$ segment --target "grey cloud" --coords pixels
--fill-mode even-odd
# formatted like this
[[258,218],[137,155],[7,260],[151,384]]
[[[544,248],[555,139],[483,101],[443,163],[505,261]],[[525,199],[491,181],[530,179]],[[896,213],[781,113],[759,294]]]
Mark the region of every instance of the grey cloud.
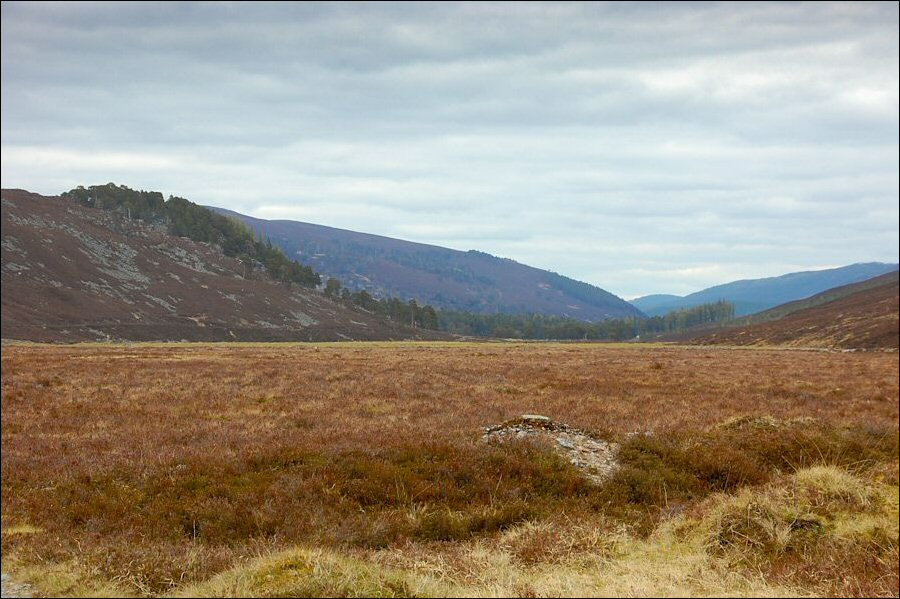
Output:
[[114,180],[271,217],[291,217],[466,249],[483,249],[590,281],[622,294],[691,290],[735,275],[779,274],[783,268],[825,266],[861,260],[898,260],[898,11],[896,3],[763,4],[525,3],[2,3],[2,183],[52,194],[72,186]]

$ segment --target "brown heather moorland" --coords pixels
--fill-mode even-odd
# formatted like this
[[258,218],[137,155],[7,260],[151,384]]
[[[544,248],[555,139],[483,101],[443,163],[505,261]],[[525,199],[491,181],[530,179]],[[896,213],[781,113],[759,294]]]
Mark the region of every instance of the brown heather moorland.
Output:
[[[6,343],[2,355],[2,568],[49,595],[317,596],[802,595],[896,596],[898,588],[898,361],[896,355],[629,344],[375,343],[336,344],[156,344],[48,346]],[[618,470],[604,485],[593,485],[548,447],[526,442],[493,445],[480,442],[482,428],[530,411],[621,443]]]
[[[774,320],[741,326],[725,326],[706,334],[692,334],[691,342],[697,344],[780,346],[877,350],[897,350],[900,345],[900,290],[896,271],[859,283],[829,290],[822,294],[773,308],[768,314],[787,313]],[[765,319],[768,313],[762,313],[749,318]],[[829,301],[818,302],[836,296]]]

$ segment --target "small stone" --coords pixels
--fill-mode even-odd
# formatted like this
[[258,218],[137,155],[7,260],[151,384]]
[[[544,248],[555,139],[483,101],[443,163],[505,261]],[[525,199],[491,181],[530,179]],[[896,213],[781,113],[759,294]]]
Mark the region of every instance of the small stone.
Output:
[[548,416],[529,414],[525,414],[520,418],[524,423],[543,424],[548,424],[552,421]]
[[558,444],[563,447],[570,450],[574,450],[575,448],[574,444],[570,441],[567,439],[562,438],[558,438],[557,441]]

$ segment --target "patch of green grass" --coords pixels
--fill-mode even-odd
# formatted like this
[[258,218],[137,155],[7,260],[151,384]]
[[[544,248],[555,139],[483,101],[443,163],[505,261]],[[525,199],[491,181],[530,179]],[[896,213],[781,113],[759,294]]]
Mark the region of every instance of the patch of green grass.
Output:
[[2,530],[2,534],[7,536],[22,535],[30,535],[42,533],[43,529],[40,528],[27,523],[18,523],[8,526],[4,526]]
[[438,594],[435,586],[418,584],[414,577],[402,572],[351,556],[332,551],[297,548],[257,558],[245,566],[232,569],[206,581],[179,589],[173,596],[178,597],[365,597],[400,597],[433,596]]

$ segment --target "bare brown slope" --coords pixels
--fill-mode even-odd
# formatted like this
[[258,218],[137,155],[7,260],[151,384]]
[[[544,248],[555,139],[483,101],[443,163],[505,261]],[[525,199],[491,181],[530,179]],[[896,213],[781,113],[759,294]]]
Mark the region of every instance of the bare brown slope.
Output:
[[900,296],[896,274],[890,273],[883,276],[886,282],[881,285],[862,290],[819,305],[794,311],[779,319],[742,327],[728,327],[695,339],[692,343],[740,345],[779,345],[855,349],[898,349],[900,333]]
[[46,197],[20,190],[2,190],[2,338],[42,341],[71,341],[115,339],[142,340],[292,340],[391,339],[419,337],[433,338],[439,334],[400,327],[378,317],[332,302],[316,291],[272,282],[259,270],[245,277],[241,264],[223,255],[218,248],[169,235],[163,227],[126,219],[116,213],[88,208],[58,197]]

